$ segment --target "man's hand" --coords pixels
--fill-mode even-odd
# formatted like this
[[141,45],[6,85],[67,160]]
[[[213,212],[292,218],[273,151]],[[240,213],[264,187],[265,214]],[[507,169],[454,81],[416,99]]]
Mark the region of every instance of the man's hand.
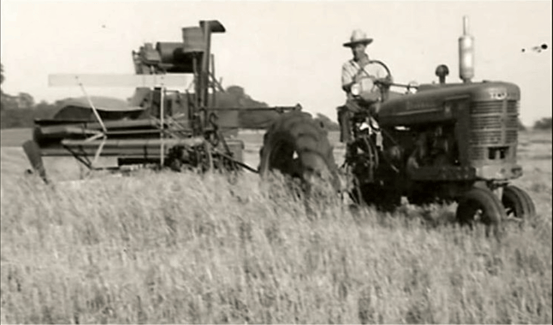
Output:
[[359,69],[355,75],[353,79],[354,79],[355,82],[359,82],[364,78],[366,77],[364,75],[365,73],[363,69]]
[[391,85],[393,82],[389,76],[388,76],[384,78],[379,78],[375,80],[375,84],[380,85],[387,87],[391,86]]

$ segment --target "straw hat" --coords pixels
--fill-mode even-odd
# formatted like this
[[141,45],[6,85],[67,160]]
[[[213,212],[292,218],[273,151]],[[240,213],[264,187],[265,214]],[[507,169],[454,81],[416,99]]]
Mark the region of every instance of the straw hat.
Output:
[[359,29],[357,29],[352,32],[349,42],[343,44],[344,47],[351,47],[357,44],[361,43],[367,45],[371,43],[372,43],[373,39],[371,38],[367,38],[366,33]]

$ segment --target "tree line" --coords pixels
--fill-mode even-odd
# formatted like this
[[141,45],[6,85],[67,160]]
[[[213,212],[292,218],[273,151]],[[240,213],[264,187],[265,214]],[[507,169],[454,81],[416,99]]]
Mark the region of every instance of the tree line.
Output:
[[[0,97],[1,101],[0,112],[0,126],[2,129],[7,128],[21,128],[32,127],[34,119],[44,119],[53,117],[56,112],[62,108],[64,100],[58,100],[52,103],[45,101],[35,102],[33,96],[25,92],[21,92],[16,95],[11,95],[4,93],[0,86]],[[224,108],[244,108],[269,107],[268,103],[253,99],[241,86],[229,86],[225,92],[216,92],[217,102],[217,107]],[[272,120],[278,116],[278,112],[270,111],[255,112],[247,111],[239,111],[239,120],[246,125],[262,125],[267,126]],[[339,130],[339,124],[324,114],[317,113],[314,118],[319,121],[329,130]],[[535,122],[533,129],[540,130],[552,130],[552,117],[545,117]],[[0,63],[0,85],[5,81],[4,66]],[[527,128],[519,121],[519,129],[524,130]]]
[[[229,86],[225,92],[216,92],[217,103],[216,107],[223,108],[266,108],[270,106],[267,103],[256,100],[250,97],[242,87],[238,86]],[[279,113],[275,111],[252,111],[244,110],[238,112],[238,117],[240,124],[245,126],[252,125],[261,126],[266,128],[273,120],[279,116]],[[338,123],[321,113],[316,113],[315,119],[322,123],[327,130],[339,130],[339,127]]]
[[[43,119],[52,118],[63,106],[65,100],[58,100],[52,103],[41,101],[37,104],[31,95],[26,93],[19,93],[16,97],[5,93],[0,88],[1,98],[1,112],[0,125],[2,129],[7,128],[23,128],[32,127],[35,119]],[[239,86],[230,86],[224,91],[215,93],[218,108],[266,108],[270,106],[267,103],[256,100],[249,96],[243,88]],[[240,125],[254,125],[257,127],[267,127],[280,114],[275,111],[249,111],[245,110],[237,112],[237,118]],[[317,114],[315,118],[320,121],[330,130],[338,130],[338,124],[323,114]],[[1,82],[5,81],[5,76],[3,67],[0,63]]]
[[[50,118],[59,108],[60,102],[49,103],[45,101],[35,102],[34,98],[29,93],[21,92],[16,96],[5,93],[0,86],[0,126],[2,129],[7,128],[11,128],[32,127],[34,118]],[[6,78],[3,65],[0,62],[0,84],[3,84]]]

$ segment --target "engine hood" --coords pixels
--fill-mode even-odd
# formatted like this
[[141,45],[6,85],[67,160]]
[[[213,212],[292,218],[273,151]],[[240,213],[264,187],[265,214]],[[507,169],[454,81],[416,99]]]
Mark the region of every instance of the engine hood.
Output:
[[512,83],[493,81],[484,81],[479,83],[436,84],[426,84],[420,86],[417,93],[391,97],[386,102],[382,103],[379,113],[379,120],[380,124],[394,124],[401,123],[397,120],[407,120],[412,117],[418,116],[422,114],[440,114],[445,108],[445,103],[457,100],[484,101],[513,100],[520,101],[520,90],[518,86]]

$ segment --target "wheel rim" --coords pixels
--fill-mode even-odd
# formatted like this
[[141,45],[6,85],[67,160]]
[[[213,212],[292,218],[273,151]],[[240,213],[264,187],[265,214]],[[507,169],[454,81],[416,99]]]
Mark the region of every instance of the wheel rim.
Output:
[[529,195],[521,189],[517,187],[513,186],[507,186],[503,191],[502,201],[505,211],[508,220],[513,221],[520,223],[524,222],[526,219],[531,218],[535,215],[535,207],[533,202]]
[[481,203],[476,200],[466,200],[463,204],[459,212],[460,216],[462,222],[470,224],[478,223],[480,222],[486,224],[491,224],[493,219],[487,215],[485,209]]
[[457,208],[457,220],[462,224],[468,225],[471,228],[477,223],[485,225],[486,233],[487,235],[496,234],[496,235],[500,234],[501,227],[500,226],[502,221],[506,218],[504,208],[496,195],[486,188],[474,187],[462,195]]
[[505,211],[505,212],[507,216],[507,220],[520,222],[524,219],[521,216],[517,215],[517,213],[516,208],[512,202],[507,203],[509,204],[504,203]]

